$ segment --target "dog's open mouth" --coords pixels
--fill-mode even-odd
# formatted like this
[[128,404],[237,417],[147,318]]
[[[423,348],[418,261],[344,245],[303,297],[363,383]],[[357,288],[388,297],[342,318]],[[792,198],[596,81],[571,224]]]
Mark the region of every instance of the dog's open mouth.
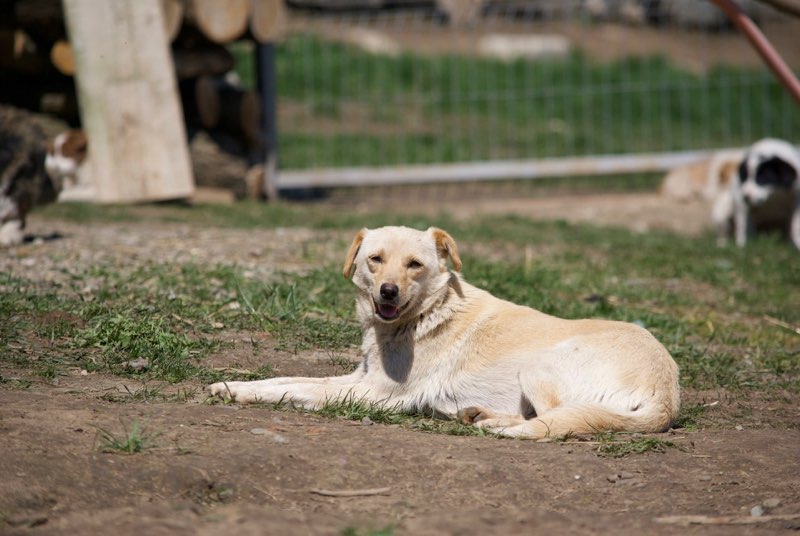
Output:
[[375,302],[375,309],[376,313],[381,319],[389,321],[396,319],[399,315],[403,307],[399,306],[389,303],[381,303]]

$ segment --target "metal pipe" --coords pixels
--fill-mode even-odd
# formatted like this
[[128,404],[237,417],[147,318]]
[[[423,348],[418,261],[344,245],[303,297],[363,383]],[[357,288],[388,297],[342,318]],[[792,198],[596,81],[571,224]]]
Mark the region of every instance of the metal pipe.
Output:
[[664,172],[677,166],[690,164],[714,155],[718,151],[705,150],[670,153],[655,153],[553,158],[530,160],[513,160],[444,164],[322,169],[295,170],[283,171],[279,174],[278,186],[282,189],[298,188],[376,186],[411,184],[433,184],[437,183],[487,181],[592,175],[602,175],[647,172]]
[[794,74],[757,26],[741,9],[733,0],[712,0],[727,16],[740,32],[744,34],[762,58],[800,106],[800,83]]

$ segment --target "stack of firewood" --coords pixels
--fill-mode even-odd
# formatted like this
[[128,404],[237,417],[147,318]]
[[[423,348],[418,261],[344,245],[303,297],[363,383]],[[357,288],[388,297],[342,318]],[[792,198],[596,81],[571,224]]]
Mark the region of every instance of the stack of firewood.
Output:
[[[256,150],[259,142],[259,127],[260,102],[255,92],[243,88],[228,76],[236,62],[226,45],[241,38],[259,42],[275,41],[285,26],[285,10],[282,0],[162,0],[166,31],[171,41],[173,60],[186,122],[190,131],[203,130],[239,141],[244,154]],[[0,3],[0,100],[25,108],[58,116],[75,125],[80,123],[74,82],[75,68],[71,46],[66,30],[61,0],[12,0]]]

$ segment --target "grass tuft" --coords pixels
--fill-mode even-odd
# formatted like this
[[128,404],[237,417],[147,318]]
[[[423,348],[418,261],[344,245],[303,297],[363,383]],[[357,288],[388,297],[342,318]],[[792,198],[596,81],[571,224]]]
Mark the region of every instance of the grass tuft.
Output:
[[408,420],[408,416],[398,410],[398,405],[390,406],[384,403],[378,403],[370,401],[364,398],[359,398],[352,393],[339,400],[331,400],[326,402],[316,413],[326,417],[341,417],[349,420],[360,421],[368,417],[372,422],[386,424],[400,424]]
[[596,450],[599,455],[614,458],[620,458],[635,454],[642,454],[652,452],[659,453],[663,453],[672,448],[678,448],[675,443],[656,437],[634,437],[630,439],[622,439],[618,434],[607,432],[596,434],[595,439],[599,444]]
[[102,428],[98,427],[98,432],[101,442],[101,448],[102,452],[132,454],[138,453],[152,446],[153,436],[144,436],[138,422],[135,420],[129,429],[123,422],[123,433],[118,436],[109,431]]
[[343,536],[392,536],[395,532],[394,525],[389,525],[379,529],[362,529],[354,527],[347,527],[341,530],[340,535]]

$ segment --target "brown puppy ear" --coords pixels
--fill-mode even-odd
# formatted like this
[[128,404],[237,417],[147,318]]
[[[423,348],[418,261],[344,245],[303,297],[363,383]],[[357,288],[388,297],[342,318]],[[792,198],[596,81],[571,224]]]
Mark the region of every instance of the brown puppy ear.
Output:
[[344,264],[343,270],[343,274],[346,279],[350,279],[352,277],[355,267],[355,263],[356,257],[368,229],[364,228],[357,232],[348,250]]
[[461,272],[462,262],[459,256],[458,249],[454,240],[447,232],[438,228],[432,227],[428,229],[435,241],[438,254],[443,259],[450,258],[452,262],[455,271]]

